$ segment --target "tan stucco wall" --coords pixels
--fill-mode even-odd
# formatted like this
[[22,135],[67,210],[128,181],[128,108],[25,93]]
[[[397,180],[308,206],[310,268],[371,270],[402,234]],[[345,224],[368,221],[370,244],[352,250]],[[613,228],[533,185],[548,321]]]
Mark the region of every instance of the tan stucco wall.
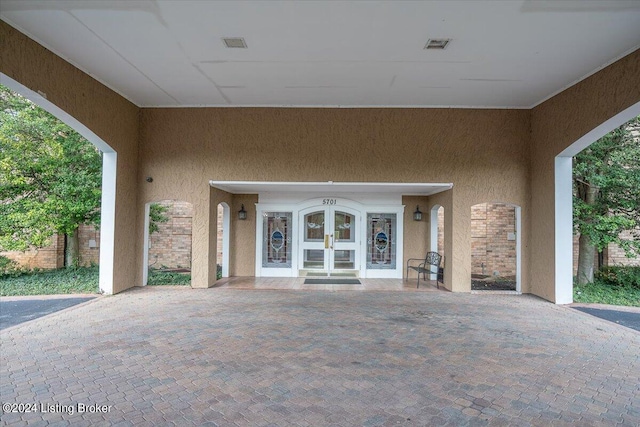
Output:
[[134,285],[136,272],[136,229],[138,224],[135,220],[137,209],[137,182],[139,123],[138,117],[139,109],[133,104],[0,20],[0,72],[32,90],[46,93],[47,99],[78,120],[90,129],[117,152],[116,216],[115,225],[115,240],[113,273],[114,281],[113,292],[117,293]]
[[[485,202],[505,202],[523,206],[524,220],[528,225],[529,112],[520,110],[382,109],[193,108],[189,109],[143,109],[141,118],[140,177],[153,176],[153,184],[140,186],[139,212],[150,199],[172,198],[179,194],[181,199],[198,204],[198,200],[205,200],[208,180],[278,181],[454,182],[452,218],[450,225],[455,232],[456,243],[456,256],[451,258],[451,285],[456,290],[470,290],[470,261],[469,226],[471,205]],[[255,243],[255,222],[246,237],[232,235],[247,230],[252,221],[254,201],[244,203],[251,217],[238,228],[232,221],[231,274],[254,275],[255,249],[248,244],[251,237]],[[405,255],[425,252],[409,241]],[[206,250],[205,246],[197,246],[194,234],[194,255]],[[195,211],[194,224],[197,216],[209,214],[203,201],[203,211]],[[232,214],[241,208],[236,194]],[[411,231],[413,221],[405,221]],[[412,206],[406,214],[408,219],[413,211]],[[242,251],[242,257],[237,257],[237,251]]]
[[[619,112],[640,101],[640,52],[635,52],[531,110],[411,109],[255,109],[140,109],[4,23],[0,22],[0,71],[33,90],[46,93],[48,99],[86,125],[118,153],[115,238],[114,291],[118,292],[141,281],[145,202],[170,198],[194,203],[194,281],[201,286],[210,286],[215,275],[215,211],[217,197],[207,183],[212,180],[454,182],[454,189],[429,198],[429,203],[445,205],[445,282],[450,290],[469,290],[470,258],[470,206],[487,202],[511,203],[522,207],[523,290],[554,300],[554,241],[553,160],[557,154],[587,132]],[[255,218],[239,225],[231,221],[238,234],[232,236],[232,274],[254,274],[254,250],[243,252],[255,244]],[[256,196],[223,196],[232,201],[232,219],[242,200],[248,208]],[[143,182],[145,176],[154,176],[154,183]],[[420,249],[409,244],[407,254]]]
[[[428,197],[410,196],[402,196],[402,204],[405,206],[403,218],[403,222],[404,226],[403,231],[403,260],[398,260],[402,265],[405,276],[406,274],[406,267],[408,259],[414,258],[423,260],[430,247],[430,216],[427,207],[428,201]],[[420,206],[420,210],[422,213],[422,221],[416,221],[413,218],[413,213],[415,212],[416,206]],[[413,279],[416,277],[413,270],[409,276]]]
[[[256,221],[262,219],[256,217],[256,210],[255,205],[258,201],[258,195],[234,195],[233,202],[231,206],[231,223],[232,235],[230,245],[230,276],[255,276],[255,271],[256,226]],[[243,203],[247,214],[247,220],[239,220],[237,213],[241,208]]]
[[532,229],[531,248],[534,255],[531,259],[531,271],[535,271],[531,292],[550,301],[555,301],[555,241],[554,160],[556,156],[584,135],[615,115],[640,101],[640,52],[638,50],[550,99],[532,110],[531,115],[531,159]]

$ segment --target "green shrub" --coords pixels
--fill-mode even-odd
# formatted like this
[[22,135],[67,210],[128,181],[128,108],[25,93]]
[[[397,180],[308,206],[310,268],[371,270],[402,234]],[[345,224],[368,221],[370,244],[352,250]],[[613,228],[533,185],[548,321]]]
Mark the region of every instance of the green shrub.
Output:
[[582,285],[578,285],[574,286],[574,301],[582,303],[594,303],[615,305],[640,307],[640,288],[628,286],[611,285],[601,280],[596,281]]
[[147,284],[150,285],[190,285],[191,281],[191,275],[189,274],[172,272],[168,271],[163,271],[160,269],[149,269]]
[[601,268],[595,275],[596,280],[599,280],[613,286],[630,287],[640,289],[640,266],[610,266]]
[[54,270],[46,270],[23,272],[20,275],[11,277],[5,277],[0,280],[0,295],[4,296],[27,295],[65,294],[76,293],[98,293],[99,270],[96,266],[92,268],[65,268]]
[[9,277],[16,277],[21,275],[28,271],[25,268],[20,266],[17,262],[5,256],[0,256],[0,278]]

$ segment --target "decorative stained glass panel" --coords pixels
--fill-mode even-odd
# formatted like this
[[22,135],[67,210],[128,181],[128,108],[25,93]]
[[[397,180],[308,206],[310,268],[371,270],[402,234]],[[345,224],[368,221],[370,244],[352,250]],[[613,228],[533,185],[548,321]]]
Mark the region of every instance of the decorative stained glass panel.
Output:
[[356,232],[355,227],[355,216],[344,212],[336,211],[335,215],[334,236],[336,241],[351,242],[355,242],[355,236]]
[[323,241],[324,237],[324,229],[325,215],[324,211],[320,211],[305,215],[304,219],[305,229],[305,242]]
[[291,268],[291,236],[292,212],[263,212],[263,238],[262,251],[263,253],[262,266],[266,268]]
[[397,214],[369,213],[367,216],[367,269],[396,269],[396,251],[397,243],[396,232]]

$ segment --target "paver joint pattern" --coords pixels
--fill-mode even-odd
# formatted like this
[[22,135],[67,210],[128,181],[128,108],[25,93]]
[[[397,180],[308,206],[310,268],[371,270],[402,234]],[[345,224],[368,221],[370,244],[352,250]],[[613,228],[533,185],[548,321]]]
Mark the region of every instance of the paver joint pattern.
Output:
[[640,333],[530,296],[422,293],[204,290],[166,287],[132,290],[0,332],[0,396],[3,404],[37,404],[36,411],[18,413],[3,405],[0,425],[237,426],[484,426],[613,425],[636,426],[640,424]]

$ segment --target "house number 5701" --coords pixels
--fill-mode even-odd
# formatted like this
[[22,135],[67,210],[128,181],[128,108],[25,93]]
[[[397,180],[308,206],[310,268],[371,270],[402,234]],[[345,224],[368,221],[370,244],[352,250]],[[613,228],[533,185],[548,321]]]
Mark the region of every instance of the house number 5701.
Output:
[[323,205],[335,205],[337,200],[338,199],[323,199]]

